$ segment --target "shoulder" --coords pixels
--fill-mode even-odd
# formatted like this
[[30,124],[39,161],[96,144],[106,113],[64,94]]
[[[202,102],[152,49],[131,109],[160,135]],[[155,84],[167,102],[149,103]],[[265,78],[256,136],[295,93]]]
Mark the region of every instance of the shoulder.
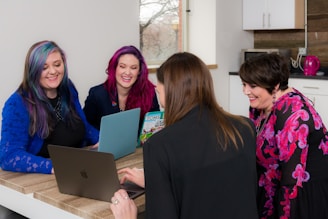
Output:
[[309,101],[302,93],[295,89],[291,92],[289,92],[278,99],[275,104],[273,108],[276,114],[277,113],[281,113],[285,114],[288,113],[292,113],[304,108],[305,105],[308,105]]
[[236,128],[237,128],[240,134],[247,138],[247,135],[251,140],[252,136],[253,136],[255,140],[256,130],[255,125],[253,121],[249,118],[242,116],[240,116],[240,120],[235,120],[235,118],[233,122],[232,122]]
[[[244,116],[240,116],[240,119],[242,120],[238,120],[237,123],[238,124],[243,124],[241,125],[247,124],[251,126],[251,127],[255,127],[254,123],[253,122],[250,118]],[[239,121],[243,121],[246,123],[242,123]]]
[[15,92],[9,97],[5,103],[5,107],[7,107],[11,106],[17,108],[15,107],[19,107],[24,106],[24,102],[22,97],[17,91]]
[[107,90],[105,88],[104,83],[91,87],[89,90],[89,93],[97,93],[95,94],[100,93],[107,93]]
[[105,84],[100,84],[96,86],[90,88],[89,91],[86,101],[87,102],[89,103],[91,100],[91,102],[95,101],[99,103],[106,103],[111,99],[109,94],[104,85]]
[[20,116],[24,116],[22,115],[28,116],[28,112],[24,102],[22,96],[16,91],[8,98],[4,105],[2,113],[3,119],[8,118],[6,117],[11,117],[11,115]]

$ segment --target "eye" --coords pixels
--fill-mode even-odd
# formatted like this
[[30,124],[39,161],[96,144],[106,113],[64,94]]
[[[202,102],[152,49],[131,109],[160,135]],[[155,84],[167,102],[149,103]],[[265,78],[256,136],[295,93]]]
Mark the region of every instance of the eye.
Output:
[[62,62],[61,61],[57,61],[56,63],[55,61],[53,65],[56,67],[60,67],[62,64]]
[[254,88],[258,86],[257,84],[249,84],[245,82],[242,82],[242,86],[244,87],[249,86],[250,88]]

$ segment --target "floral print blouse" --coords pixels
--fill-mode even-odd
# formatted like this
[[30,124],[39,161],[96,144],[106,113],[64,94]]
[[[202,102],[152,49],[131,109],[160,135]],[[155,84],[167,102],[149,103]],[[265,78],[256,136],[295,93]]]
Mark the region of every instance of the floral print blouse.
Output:
[[[324,218],[324,216],[317,214],[319,210],[315,210],[317,217],[314,217],[312,206],[310,209],[308,203],[316,203],[318,199],[326,201],[322,205],[328,205],[328,134],[320,116],[316,111],[310,101],[295,88],[294,91],[286,94],[281,97],[275,102],[271,112],[267,119],[262,116],[259,110],[250,108],[250,116],[258,130],[257,137],[257,150],[256,150],[258,169],[258,206],[260,218]],[[308,186],[312,183],[319,183],[321,186]],[[327,193],[318,191],[322,187]],[[314,194],[310,196],[307,194]]]

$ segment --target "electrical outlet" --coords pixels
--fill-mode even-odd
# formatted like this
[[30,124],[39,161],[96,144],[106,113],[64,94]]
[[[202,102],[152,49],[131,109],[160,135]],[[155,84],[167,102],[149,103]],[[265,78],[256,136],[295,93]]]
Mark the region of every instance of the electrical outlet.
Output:
[[299,50],[299,54],[303,56],[306,56],[307,54],[307,49],[305,48],[300,47]]

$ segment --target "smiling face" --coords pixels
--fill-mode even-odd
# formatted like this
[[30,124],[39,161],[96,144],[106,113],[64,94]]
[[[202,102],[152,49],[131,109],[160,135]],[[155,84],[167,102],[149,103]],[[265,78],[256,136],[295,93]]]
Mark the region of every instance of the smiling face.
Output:
[[265,110],[266,111],[270,110],[273,104],[273,95],[268,92],[265,88],[260,87],[256,85],[250,84],[243,82],[243,93],[248,96],[250,104],[251,107],[254,108],[261,110]]
[[139,61],[134,55],[130,54],[125,54],[120,57],[116,69],[115,77],[116,77],[117,88],[119,89],[130,90],[133,85],[136,81],[138,77],[140,69]]
[[55,98],[57,95],[57,89],[60,84],[61,83],[64,76],[64,65],[63,60],[60,53],[57,51],[50,53],[48,57],[47,58],[42,71],[40,79],[40,83],[41,87],[45,90],[47,97],[51,98]]

